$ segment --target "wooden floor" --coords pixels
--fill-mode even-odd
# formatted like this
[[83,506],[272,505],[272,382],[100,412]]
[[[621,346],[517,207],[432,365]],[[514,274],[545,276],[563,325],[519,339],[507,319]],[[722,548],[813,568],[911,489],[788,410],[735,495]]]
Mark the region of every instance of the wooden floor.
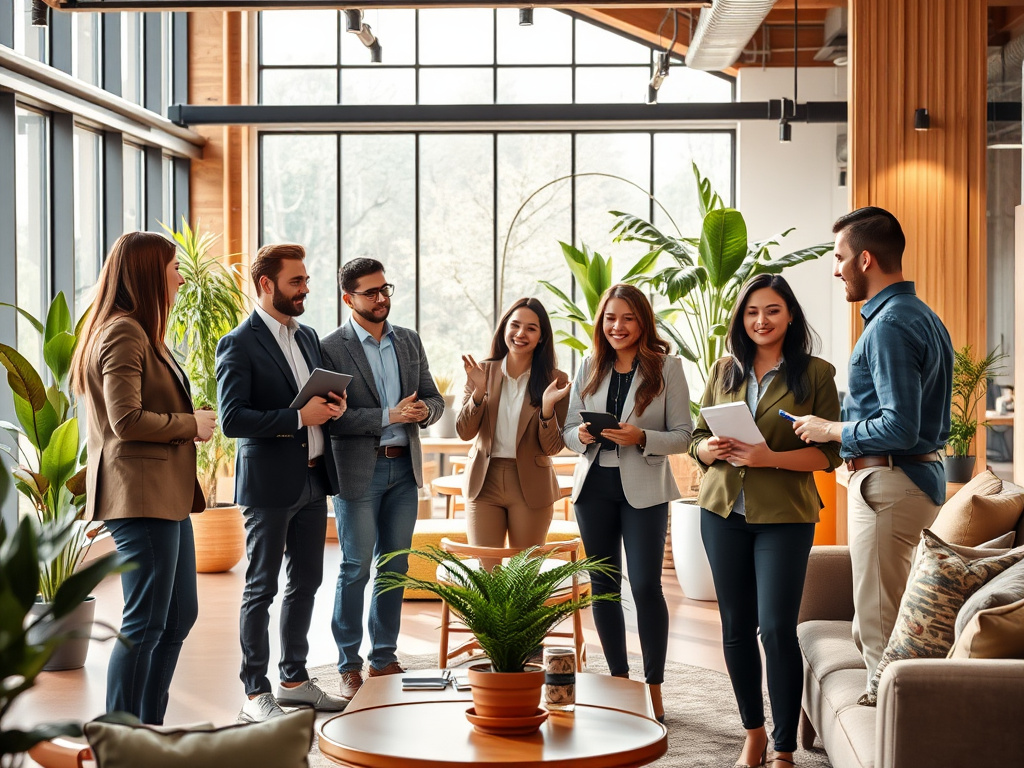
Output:
[[[244,698],[238,675],[240,656],[238,629],[240,598],[244,582],[244,560],[228,574],[199,574],[200,618],[185,643],[172,686],[166,724],[209,722],[219,725],[233,723]],[[84,670],[41,674],[36,687],[21,698],[11,715],[10,724],[26,725],[61,719],[87,720],[104,713],[106,664],[113,644],[93,641]],[[671,617],[669,658],[684,663],[724,671],[717,603],[693,601],[683,596],[673,570],[665,570],[663,580]],[[336,542],[328,542],[325,554],[325,578],[317,597],[310,639],[309,667],[336,663],[338,654],[329,628],[340,556]],[[412,654],[436,653],[440,603],[432,601],[405,601],[399,650]],[[122,604],[119,579],[110,579],[97,589],[97,619],[118,627]],[[626,603],[629,651],[640,653],[631,606]],[[600,647],[588,610],[585,619],[587,641],[598,651]],[[279,647],[275,633],[278,617],[276,607],[272,614],[272,660],[278,659]],[[276,683],[276,666],[270,670],[271,682]]]

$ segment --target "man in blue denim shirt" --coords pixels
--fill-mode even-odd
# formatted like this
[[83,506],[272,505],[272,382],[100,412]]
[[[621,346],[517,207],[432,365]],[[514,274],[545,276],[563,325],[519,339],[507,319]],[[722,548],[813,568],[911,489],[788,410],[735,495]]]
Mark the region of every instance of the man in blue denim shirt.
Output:
[[921,531],[933,522],[945,497],[945,476],[940,453],[949,435],[953,350],[949,334],[937,315],[916,296],[914,283],[904,280],[901,261],[906,239],[896,217],[881,208],[867,206],[842,217],[834,224],[836,261],[834,274],[844,281],[848,302],[866,301],[860,311],[866,325],[852,353],[842,422],[828,422],[812,416],[799,418],[793,428],[807,442],[839,440],[851,474],[848,496],[848,531],[853,569],[855,614],[852,632],[865,660],[869,678],[877,666],[891,634]]

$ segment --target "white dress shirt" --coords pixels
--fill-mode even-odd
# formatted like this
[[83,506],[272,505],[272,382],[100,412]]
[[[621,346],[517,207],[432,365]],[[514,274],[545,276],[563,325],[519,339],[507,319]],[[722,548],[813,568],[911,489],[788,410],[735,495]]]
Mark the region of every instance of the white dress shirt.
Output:
[[[310,374],[309,369],[295,336],[298,329],[298,322],[293,318],[289,318],[288,325],[283,325],[258,305],[256,310],[265,323],[280,347],[291,370],[297,386],[300,391]],[[320,426],[311,425],[307,427],[308,441],[308,455],[310,460],[323,455],[324,437]],[[298,411],[298,428],[303,428],[301,411]]]
[[491,457],[498,458],[516,458],[516,441],[519,419],[528,389],[530,374],[530,368],[516,379],[512,379],[507,372],[507,354],[501,363],[502,375],[502,388],[492,444]]

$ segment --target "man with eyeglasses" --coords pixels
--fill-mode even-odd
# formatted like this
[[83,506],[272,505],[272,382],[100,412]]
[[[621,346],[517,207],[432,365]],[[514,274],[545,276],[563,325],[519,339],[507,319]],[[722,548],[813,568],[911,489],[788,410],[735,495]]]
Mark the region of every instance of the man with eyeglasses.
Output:
[[[338,277],[344,303],[352,310],[352,319],[321,340],[325,368],[354,376],[347,389],[347,411],[330,426],[332,452],[339,479],[339,493],[333,500],[342,555],[331,628],[338,647],[342,698],[351,699],[363,683],[363,659],[360,655],[364,598],[372,565],[380,555],[410,547],[418,508],[418,489],[423,484],[419,431],[439,420],[445,404],[431,377],[424,349],[417,332],[388,323],[394,286],[386,281],[382,264],[374,259],[358,258],[343,264]],[[371,597],[368,625],[371,645],[368,673],[371,677],[404,672],[395,655],[401,619],[402,589]],[[386,570],[406,572],[408,557],[397,557],[382,567]]]

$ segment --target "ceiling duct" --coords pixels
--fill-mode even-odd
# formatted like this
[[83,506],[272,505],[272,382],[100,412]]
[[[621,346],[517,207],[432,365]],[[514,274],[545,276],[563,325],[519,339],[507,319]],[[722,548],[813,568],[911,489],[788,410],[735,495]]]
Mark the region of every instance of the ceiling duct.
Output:
[[814,61],[831,61],[835,62],[838,58],[847,56],[847,40],[848,28],[846,7],[829,8],[825,16],[823,46],[814,55]]
[[685,57],[687,67],[705,71],[719,71],[731,66],[738,60],[744,48],[758,29],[774,6],[776,0],[714,0],[713,6],[701,10],[697,26]]

